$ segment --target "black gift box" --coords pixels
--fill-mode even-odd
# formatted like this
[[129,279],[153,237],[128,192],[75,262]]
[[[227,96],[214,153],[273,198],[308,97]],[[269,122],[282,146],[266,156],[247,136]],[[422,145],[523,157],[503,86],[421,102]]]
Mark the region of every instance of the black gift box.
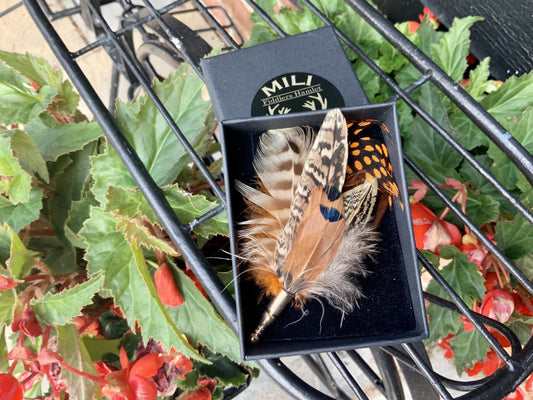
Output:
[[[370,105],[333,28],[327,27],[202,60],[202,66],[207,86],[220,127],[230,226],[230,239],[234,272],[240,344],[243,359],[268,358],[381,345],[420,340],[427,337],[427,324],[416,258],[401,152],[401,141],[394,104]],[[381,240],[375,262],[366,267],[373,272],[360,283],[367,297],[359,301],[359,307],[353,313],[344,316],[325,302],[312,301],[305,304],[306,315],[290,306],[277,321],[265,331],[259,343],[252,344],[249,339],[270,299],[261,297],[259,289],[242,273],[246,266],[239,260],[238,238],[239,222],[244,220],[245,203],[235,188],[235,180],[251,185],[255,176],[252,163],[259,138],[268,129],[307,125],[319,128],[328,108],[341,107],[347,119],[358,120],[370,118],[380,120],[388,126],[391,134],[382,138],[390,151],[390,159],[401,195],[385,215],[380,226]]]
[[202,60],[202,68],[216,116],[219,121],[254,116],[281,114],[300,111],[308,111],[338,107],[368,104],[368,100],[338,39],[333,28],[326,27],[236,51],[208,58]]
[[403,167],[400,137],[395,104],[386,104],[341,108],[347,120],[376,119],[384,123],[391,131],[382,138],[388,148],[396,182],[400,190],[400,196],[386,213],[379,227],[380,236],[379,251],[374,262],[368,261],[367,268],[373,273],[360,281],[366,297],[359,301],[359,308],[344,317],[326,302],[311,301],[305,304],[306,315],[290,306],[264,333],[259,343],[253,345],[249,339],[270,299],[264,298],[259,302],[260,291],[242,272],[246,266],[239,262],[238,236],[239,222],[244,220],[244,202],[234,185],[235,179],[252,186],[255,174],[251,166],[260,135],[269,129],[307,125],[317,127],[321,126],[326,110],[276,116],[258,117],[221,121],[221,137],[223,153],[230,225],[230,239],[235,279],[235,291],[238,310],[239,336],[243,359],[268,358],[363,347],[368,347],[422,340],[427,337],[427,323],[415,251],[412,223],[409,212],[409,201]]

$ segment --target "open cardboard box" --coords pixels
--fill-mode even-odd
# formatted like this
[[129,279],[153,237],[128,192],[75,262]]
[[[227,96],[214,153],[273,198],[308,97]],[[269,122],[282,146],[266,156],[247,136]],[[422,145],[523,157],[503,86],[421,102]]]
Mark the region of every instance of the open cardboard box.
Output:
[[375,257],[375,263],[369,260],[367,266],[371,274],[360,281],[366,298],[360,299],[358,309],[345,316],[325,302],[311,301],[305,304],[306,315],[291,306],[264,333],[259,343],[252,344],[249,339],[270,299],[264,298],[259,302],[260,294],[259,290],[243,271],[245,267],[239,260],[238,236],[239,222],[243,220],[245,206],[241,195],[236,190],[234,185],[235,179],[251,185],[255,174],[252,165],[256,147],[262,133],[269,129],[308,125],[318,128],[322,122],[327,110],[263,117],[256,117],[221,121],[221,138],[225,172],[231,245],[235,282],[235,289],[238,311],[239,337],[243,359],[268,358],[400,343],[425,339],[428,334],[426,317],[417,263],[401,149],[401,142],[395,104],[387,104],[341,108],[347,120],[378,119],[390,129],[390,134],[384,135],[383,140],[388,148],[396,182],[400,190],[400,197],[386,213],[378,229],[380,233],[379,252]]

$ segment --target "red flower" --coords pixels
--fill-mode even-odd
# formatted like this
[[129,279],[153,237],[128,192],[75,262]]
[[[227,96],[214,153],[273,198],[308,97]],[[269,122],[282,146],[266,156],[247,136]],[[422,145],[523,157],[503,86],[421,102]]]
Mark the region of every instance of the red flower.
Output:
[[504,400],[524,400],[524,395],[521,389],[519,388],[518,388],[513,392],[509,394],[509,395],[504,398]]
[[419,14],[419,20],[422,22],[425,16],[427,15],[428,17],[429,22],[434,23],[437,27],[440,23],[440,22],[436,16],[429,8],[425,6],[423,9],[423,14]]
[[204,297],[208,298],[207,292],[204,289],[191,269],[187,268],[184,272],[194,283],[197,289],[201,292]]
[[15,280],[6,277],[0,276],[0,290],[8,290],[13,288],[17,286],[18,284]]
[[[464,331],[471,331],[473,328],[474,330],[474,325],[471,323],[469,319],[462,315],[461,314],[460,319],[463,324]],[[473,310],[471,311],[478,312],[479,314],[480,310],[479,306],[474,306]]]
[[[460,247],[461,252],[467,255],[470,261],[476,264],[481,265],[485,259],[489,252],[487,248],[471,233],[466,233],[462,238],[462,243]],[[494,243],[494,235],[489,233],[485,235]]]
[[533,305],[532,300],[526,297],[522,297],[517,293],[513,293],[514,304],[514,308],[517,313],[522,315],[529,316],[533,316]]
[[493,289],[495,289],[500,287],[500,283],[498,277],[498,275],[494,272],[487,272],[484,276],[485,280],[484,285],[487,292]]
[[200,387],[198,388],[192,392],[187,394],[186,396],[181,399],[183,400],[210,400],[212,399],[212,395],[210,390],[206,387]]
[[492,348],[487,354],[486,360],[479,362],[475,363],[472,369],[466,369],[468,376],[474,376],[482,372],[483,372],[485,376],[489,376],[493,374],[498,368],[504,364],[499,358]]
[[416,203],[422,200],[425,196],[427,192],[427,187],[423,182],[413,179],[411,181],[411,185],[408,189],[414,189],[415,191],[412,196]]
[[453,350],[451,349],[451,345],[448,340],[454,337],[454,335],[450,333],[444,338],[439,342],[439,347],[440,347],[445,350],[445,351],[444,357],[449,359],[453,358]]
[[41,326],[37,320],[34,312],[27,303],[22,313],[16,311],[11,327],[14,332],[22,331],[25,335],[31,337],[35,337],[39,336],[44,332]]
[[200,386],[204,386],[210,389],[214,389],[216,387],[217,383],[216,377],[215,380],[205,376],[203,377],[198,378],[197,383]]
[[471,54],[468,54],[466,58],[468,64],[471,65],[475,64],[476,62],[477,61],[475,56]]
[[156,270],[154,277],[155,284],[160,298],[162,303],[167,306],[178,306],[184,303],[184,299],[176,284],[175,279],[169,266],[165,262]]
[[100,329],[100,325],[97,319],[93,318],[88,315],[84,314],[85,315],[73,318],[79,333],[85,335],[93,337],[102,337]]
[[[487,327],[488,331],[492,334],[492,336],[496,338],[500,344],[504,347],[510,347],[510,343],[508,339],[498,331],[489,327]],[[465,317],[461,315],[460,318],[461,322],[464,324],[463,327],[465,331],[470,331],[474,329],[474,325]],[[480,307],[476,305],[473,309],[474,312],[480,313],[481,311]]]
[[172,348],[168,356],[165,357],[166,361],[168,362],[171,367],[176,367],[178,374],[178,379],[184,379],[185,375],[192,369],[192,364],[189,358],[185,356],[181,353]]
[[7,400],[23,400],[23,388],[17,379],[10,374],[0,373],[0,393],[2,393],[2,399]]
[[164,362],[164,359],[157,353],[151,353],[142,357],[130,364],[126,353],[123,347],[120,348],[120,361],[122,368],[121,370],[110,372],[105,375],[105,379],[107,384],[102,390],[102,394],[112,400],[155,400],[157,396],[157,389],[155,384],[150,378],[155,375]]
[[33,88],[36,92],[39,92],[39,88],[40,89],[38,84],[33,81],[34,80],[29,79],[30,82]]
[[454,225],[438,218],[431,210],[419,202],[411,204],[411,210],[416,247],[420,250],[428,250],[434,252],[441,246],[452,244],[458,246],[461,242],[461,234],[458,228]]
[[408,33],[411,34],[415,33],[419,27],[420,25],[420,23],[415,21],[409,21],[409,26]]
[[533,390],[533,374],[531,374],[527,380],[525,386],[525,390],[528,392],[532,392]]
[[505,289],[496,288],[489,291],[484,297],[481,308],[481,313],[488,317],[503,323],[508,321],[514,311],[514,299],[512,294]]

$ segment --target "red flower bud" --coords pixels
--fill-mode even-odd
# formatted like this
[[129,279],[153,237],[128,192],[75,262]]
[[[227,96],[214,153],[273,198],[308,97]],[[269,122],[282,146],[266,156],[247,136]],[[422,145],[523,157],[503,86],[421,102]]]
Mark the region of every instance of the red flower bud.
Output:
[[0,277],[0,290],[8,290],[13,288],[17,286],[18,284],[15,280],[1,276]]
[[10,374],[2,373],[0,375],[0,393],[2,393],[2,399],[9,400],[23,400],[23,390],[22,386],[15,377]]
[[178,306],[184,303],[184,299],[176,284],[175,279],[169,266],[164,262],[155,273],[154,278],[155,284],[160,298],[163,304],[167,306]]
[[181,400],[210,400],[212,399],[212,395],[210,390],[206,387],[199,387],[194,391],[190,393],[189,393]]

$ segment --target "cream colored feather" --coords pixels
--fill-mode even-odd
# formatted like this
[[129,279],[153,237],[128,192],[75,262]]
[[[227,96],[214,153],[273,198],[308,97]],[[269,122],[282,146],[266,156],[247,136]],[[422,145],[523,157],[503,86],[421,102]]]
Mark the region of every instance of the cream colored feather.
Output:
[[[343,312],[351,312],[362,294],[355,277],[366,274],[364,264],[365,258],[376,251],[377,234],[368,223],[371,217],[377,193],[377,183],[366,182],[352,189],[342,197],[342,191],[347,171],[348,137],[346,122],[340,110],[335,109],[328,112],[318,133],[313,137],[312,131],[299,128],[269,131],[262,135],[254,161],[257,178],[256,189],[237,181],[237,188],[243,195],[248,205],[248,218],[239,233],[241,241],[241,256],[246,259],[249,273],[267,296],[275,297],[250,340],[257,341],[262,332],[292,299],[299,308],[311,298],[324,299]],[[348,208],[349,215],[344,214],[345,204]]]

